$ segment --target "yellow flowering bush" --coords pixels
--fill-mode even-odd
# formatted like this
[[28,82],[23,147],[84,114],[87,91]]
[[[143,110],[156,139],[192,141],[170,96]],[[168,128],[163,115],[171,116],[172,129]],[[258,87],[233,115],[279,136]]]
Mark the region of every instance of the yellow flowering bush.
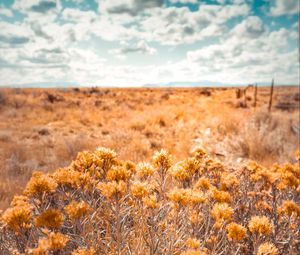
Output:
[[120,160],[113,150],[100,147],[94,152],[88,151],[80,152],[75,160],[68,166],[49,173],[34,172],[22,194],[14,197],[10,207],[0,214],[0,254],[44,255],[59,254],[84,255],[111,254],[169,254],[202,255],[233,254],[260,255],[297,254],[300,219],[299,191],[300,177],[299,163],[289,163],[282,165],[275,164],[270,168],[263,167],[254,162],[236,169],[231,168],[209,156],[203,148],[195,148],[190,157],[174,164],[171,156],[165,149],[154,153],[151,163],[126,161]]

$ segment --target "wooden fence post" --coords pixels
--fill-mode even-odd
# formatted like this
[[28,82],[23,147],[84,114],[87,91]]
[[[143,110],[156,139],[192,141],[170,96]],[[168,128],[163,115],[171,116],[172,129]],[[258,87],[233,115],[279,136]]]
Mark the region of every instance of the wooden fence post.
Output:
[[254,95],[254,102],[253,106],[256,107],[257,101],[257,91],[258,87],[256,86],[258,86],[256,82],[255,86]]
[[269,105],[268,107],[269,113],[271,111],[272,103],[273,94],[274,84],[274,79],[273,77],[272,81],[270,95]]

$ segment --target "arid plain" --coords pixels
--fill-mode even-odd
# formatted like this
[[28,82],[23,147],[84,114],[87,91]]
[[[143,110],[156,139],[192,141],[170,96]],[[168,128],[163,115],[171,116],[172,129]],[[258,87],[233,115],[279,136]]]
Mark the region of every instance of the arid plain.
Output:
[[4,209],[8,206],[13,195],[21,193],[32,172],[36,170],[47,172],[70,164],[80,150],[94,150],[98,145],[116,150],[121,159],[130,159],[136,163],[149,160],[154,151],[164,148],[174,155],[176,161],[186,158],[194,146],[201,146],[212,156],[221,160],[230,166],[245,163],[254,160],[266,166],[274,162],[283,163],[294,158],[294,153],[299,145],[299,105],[300,101],[299,87],[275,87],[271,112],[268,111],[270,87],[258,87],[256,107],[254,104],[254,87],[248,88],[245,98],[242,87],[239,93],[237,88],[112,88],[25,89],[0,89],[0,157],[1,161],[0,208]]

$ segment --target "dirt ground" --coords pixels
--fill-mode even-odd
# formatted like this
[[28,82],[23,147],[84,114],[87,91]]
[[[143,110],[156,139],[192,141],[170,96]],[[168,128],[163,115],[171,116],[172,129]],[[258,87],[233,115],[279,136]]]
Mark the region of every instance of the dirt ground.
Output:
[[150,159],[154,151],[164,148],[172,153],[176,161],[187,157],[191,149],[201,145],[209,154],[222,160],[227,164],[234,166],[251,160],[255,160],[267,166],[274,162],[282,163],[294,157],[293,153],[299,146],[300,125],[299,115],[300,93],[299,87],[275,87],[271,112],[268,111],[270,88],[258,88],[256,108],[254,105],[254,88],[249,88],[245,98],[241,87],[240,99],[236,88],[100,88],[36,89],[0,89],[0,159],[2,163],[0,167],[1,178],[0,185],[0,208],[6,208],[14,193],[20,193],[33,170],[50,171],[69,164],[80,150],[93,150],[99,146],[112,148],[123,158],[137,162]]

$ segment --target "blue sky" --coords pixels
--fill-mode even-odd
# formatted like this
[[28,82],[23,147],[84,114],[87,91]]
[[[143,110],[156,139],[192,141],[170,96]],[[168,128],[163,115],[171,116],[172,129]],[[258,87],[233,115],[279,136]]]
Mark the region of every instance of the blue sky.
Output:
[[298,0],[85,0],[0,0],[0,86],[31,84],[57,84],[57,86],[68,84],[87,86],[142,86],[146,84],[165,84],[183,82],[190,84],[221,83],[228,84],[269,83],[273,76],[278,84],[299,84],[298,20],[299,6]]

